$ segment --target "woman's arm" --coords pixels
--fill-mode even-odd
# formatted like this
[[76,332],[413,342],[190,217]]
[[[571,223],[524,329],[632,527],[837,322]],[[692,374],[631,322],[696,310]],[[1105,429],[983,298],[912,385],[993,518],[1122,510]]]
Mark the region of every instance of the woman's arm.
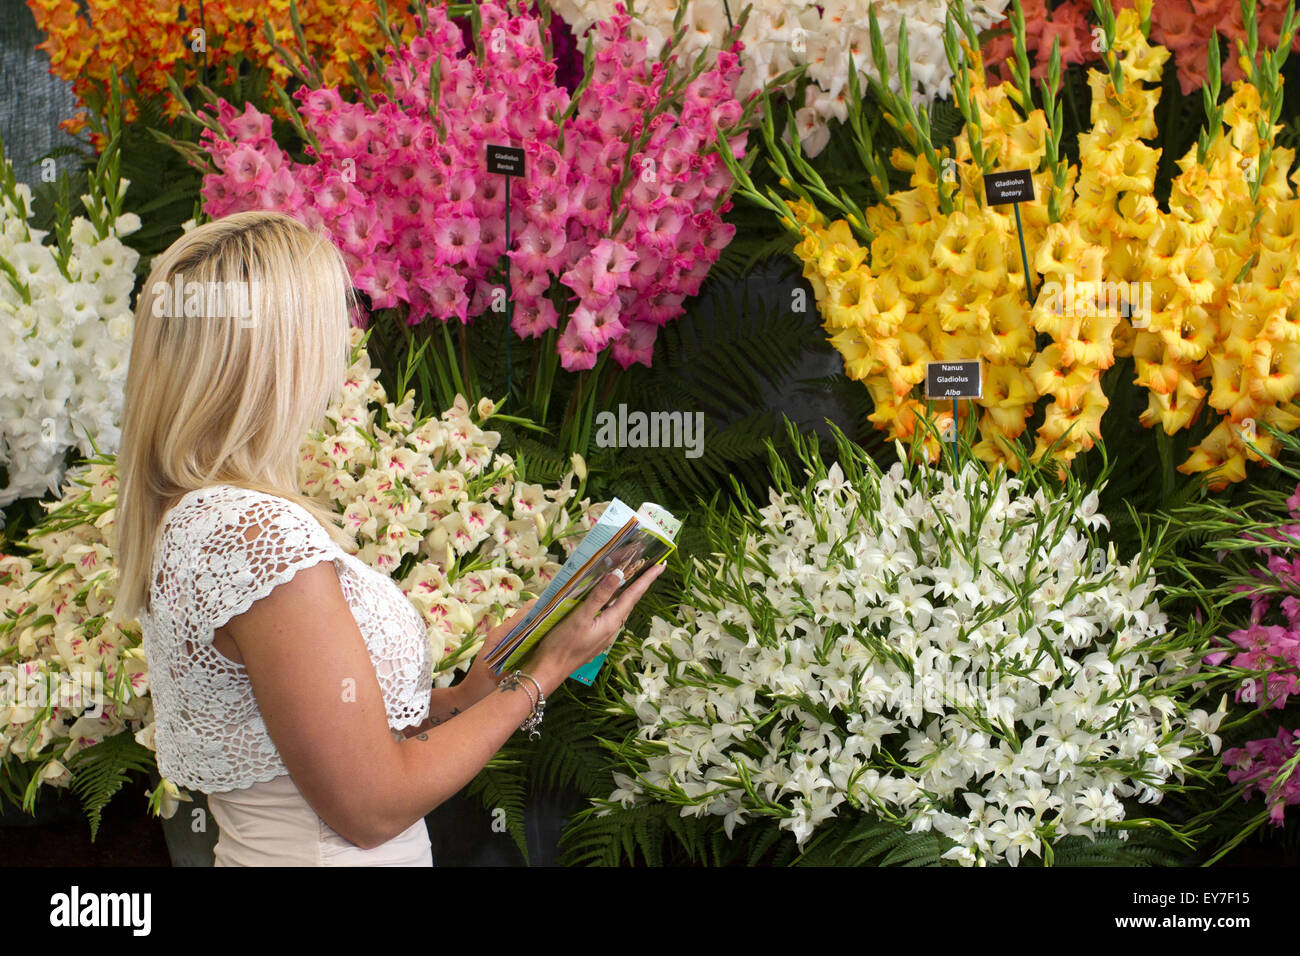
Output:
[[[530,713],[536,689],[528,682],[506,681],[451,719],[398,742],[390,733],[382,694],[365,643],[348,606],[332,562],[323,562],[304,569],[225,624],[244,661],[265,725],[284,763],[306,800],[326,823],[354,844],[369,849],[396,836],[467,785]],[[603,583],[540,644],[528,669],[548,696],[572,671],[604,650],[655,575],[649,573],[640,577],[597,621],[597,614],[616,588],[617,577]]]
[[497,688],[502,676],[494,674],[488,664],[483,660],[536,603],[535,597],[518,608],[514,615],[488,632],[466,676],[455,686],[444,688],[433,688],[431,693],[429,719],[403,731],[405,737],[410,738],[452,718]]
[[429,717],[420,724],[403,729],[403,734],[407,739],[446,721],[460,713],[474,701],[467,699],[465,682],[449,687],[434,687],[431,692],[430,699]]
[[[389,839],[429,812],[422,795],[432,791],[439,794],[438,804],[463,788],[501,747],[532,709],[532,698],[538,690],[530,681],[508,674],[488,693],[453,720],[402,741],[399,747],[405,762],[388,806],[396,813],[388,823]],[[661,564],[643,574],[606,608],[623,582],[622,577],[609,573],[589,594],[585,600],[548,633],[533,652],[527,669],[548,698],[571,673],[609,648],[634,606],[666,566]],[[518,720],[502,732],[495,716],[507,705]],[[481,652],[470,672],[483,668]],[[514,622],[508,621],[499,628],[508,628]]]

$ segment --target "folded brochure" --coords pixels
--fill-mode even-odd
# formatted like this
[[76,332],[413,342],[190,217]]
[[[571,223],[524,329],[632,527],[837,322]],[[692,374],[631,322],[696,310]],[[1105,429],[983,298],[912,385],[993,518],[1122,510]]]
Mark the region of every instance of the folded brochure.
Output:
[[[660,506],[647,502],[636,512],[616,497],[608,504],[595,525],[584,537],[526,615],[489,653],[486,661],[496,674],[520,666],[544,635],[578,605],[598,582],[616,569],[623,571],[624,579],[615,596],[646,569],[663,561],[674,549],[681,522]],[[587,685],[591,684],[606,656],[604,652],[569,676]]]

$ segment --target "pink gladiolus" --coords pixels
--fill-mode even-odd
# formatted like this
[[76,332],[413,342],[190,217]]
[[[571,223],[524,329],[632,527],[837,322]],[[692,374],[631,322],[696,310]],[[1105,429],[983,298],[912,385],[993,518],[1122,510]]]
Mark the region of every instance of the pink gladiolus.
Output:
[[261,152],[248,147],[240,147],[233,151],[226,159],[225,167],[235,185],[242,187],[264,186],[270,175],[269,165]]
[[[631,21],[622,6],[589,33],[594,45],[592,73],[576,105],[545,55],[538,17],[489,0],[479,6],[482,32],[473,46],[441,6],[430,6],[428,30],[385,53],[384,90],[372,94],[373,106],[344,100],[337,88],[302,88],[293,95],[309,140],[307,163],[296,163],[272,140],[270,119],[249,105],[240,113],[222,99],[213,108],[219,133],[206,129],[202,138],[216,171],[206,175],[202,191],[208,213],[215,216],[247,209],[277,209],[331,235],[372,309],[405,309],[408,324],[432,319],[469,321],[492,308],[503,254],[508,259],[514,331],[528,338],[559,328],[558,353],[566,370],[590,369],[606,348],[619,365],[649,364],[658,326],[676,317],[735,231],[721,222],[733,183],[724,163],[712,153],[720,130],[739,158],[747,132],[738,125],[743,109],[735,97],[740,43],[722,53],[683,89],[671,81],[688,67],[673,60],[647,62],[645,42],[631,39]],[[523,147],[526,174],[511,181],[511,248],[506,247],[504,177],[485,172],[487,145]],[[437,63],[436,111],[431,119],[431,71]]]
[[1283,825],[1286,806],[1300,803],[1300,773],[1292,773],[1284,784],[1274,790],[1281,768],[1296,755],[1297,744],[1300,740],[1300,730],[1279,729],[1275,737],[1250,741],[1243,747],[1226,750],[1222,758],[1224,765],[1230,767],[1227,778],[1234,783],[1246,782],[1242,797],[1248,799],[1255,791],[1266,797],[1270,820],[1276,827]]
[[437,252],[434,260],[442,264],[472,264],[477,256],[479,241],[479,227],[477,219],[469,217],[439,219],[435,225],[434,236]]
[[[1300,602],[1295,595],[1300,588],[1300,562],[1295,541],[1300,541],[1300,525],[1285,524],[1264,532],[1283,546],[1262,546],[1255,549],[1264,559],[1264,567],[1251,572],[1260,580],[1261,588],[1239,585],[1238,591],[1255,591],[1250,596],[1250,625],[1231,632],[1226,639],[1234,645],[1207,655],[1206,660],[1212,665],[1225,663],[1252,673],[1236,691],[1236,699],[1261,709],[1282,710],[1292,697],[1300,697]],[[1271,822],[1282,826],[1286,806],[1300,802],[1300,773],[1292,773],[1286,783],[1273,790],[1284,765],[1295,756],[1300,731],[1279,727],[1276,736],[1249,741],[1242,747],[1229,749],[1221,756],[1231,782],[1246,784],[1242,795],[1249,798],[1255,791],[1266,797]],[[1291,517],[1300,517],[1300,485],[1285,503]],[[1277,623],[1276,607],[1283,623]]]
[[611,297],[600,309],[592,310],[585,304],[579,305],[573,314],[571,328],[575,328],[583,343],[598,352],[606,347],[613,339],[622,334],[625,330],[619,319],[619,301],[617,297]]
[[270,139],[272,134],[271,118],[254,109],[251,104],[246,104],[245,112],[229,120],[231,135],[238,140],[252,140],[262,138]]
[[539,297],[531,300],[521,300],[517,302],[513,318],[513,329],[523,337],[539,337],[547,331],[558,328],[559,314],[549,298]]
[[585,341],[576,322],[571,322],[558,339],[558,348],[562,365],[569,370],[588,370],[594,367],[598,351],[589,341]]
[[354,278],[358,288],[367,293],[376,308],[390,308],[406,297],[406,282],[391,260],[371,260],[365,264]]
[[653,345],[658,332],[658,326],[653,323],[635,321],[628,323],[627,331],[612,343],[612,354],[624,369],[634,363],[638,363],[650,368],[653,351]]

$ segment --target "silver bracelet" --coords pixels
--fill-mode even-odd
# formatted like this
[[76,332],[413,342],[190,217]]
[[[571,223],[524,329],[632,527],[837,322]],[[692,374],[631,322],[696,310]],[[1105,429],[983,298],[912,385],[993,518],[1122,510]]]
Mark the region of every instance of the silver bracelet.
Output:
[[538,704],[543,707],[545,703],[545,698],[540,685],[532,675],[519,671],[519,676],[527,679],[532,682],[537,689],[538,695]]
[[536,710],[537,700],[527,686],[520,683],[519,678],[524,676],[521,671],[517,670],[510,675],[514,678],[512,686],[519,686],[523,688],[530,700],[530,709]]
[[[530,700],[531,710],[529,716],[520,724],[520,729],[529,732],[530,739],[537,739],[540,735],[539,727],[542,721],[544,712],[545,698],[539,683],[530,675],[517,669],[508,675],[506,679],[502,681],[501,686],[509,690],[515,687],[522,687]],[[520,678],[525,678],[533,683],[537,687],[538,695],[535,699],[530,689],[521,682]]]

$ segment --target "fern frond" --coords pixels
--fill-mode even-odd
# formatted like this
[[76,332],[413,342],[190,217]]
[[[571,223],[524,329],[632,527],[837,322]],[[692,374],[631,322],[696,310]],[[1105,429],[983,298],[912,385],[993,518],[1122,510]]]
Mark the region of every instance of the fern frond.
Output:
[[500,809],[505,811],[506,829],[518,847],[527,865],[529,859],[524,818],[526,797],[528,788],[526,775],[522,769],[523,761],[508,755],[511,745],[509,741],[484,767],[466,787],[466,795],[479,797],[481,805],[493,818]]
[[575,788],[588,797],[607,797],[612,788],[609,757],[598,736],[615,737],[635,729],[619,727],[614,717],[592,707],[567,687],[548,700],[546,714],[547,732],[533,743],[529,759],[529,775],[535,787],[556,790]]
[[646,864],[663,865],[665,861],[666,838],[671,834],[676,837],[678,848],[694,847],[698,832],[697,821],[682,818],[678,809],[661,803],[648,803],[617,809],[605,816],[596,816],[594,807],[578,813],[562,833],[560,839],[561,865],[611,866]]
[[99,743],[80,751],[67,761],[67,766],[73,777],[70,788],[80,799],[90,825],[92,844],[95,840],[102,820],[102,813],[112,798],[131,778],[132,773],[146,774],[155,768],[155,755],[135,740],[132,734],[123,732],[107,737]]
[[1094,866],[1175,866],[1181,864],[1179,845],[1160,831],[1130,830],[1128,840],[1122,840],[1117,834],[1105,833],[1097,835],[1092,842],[1082,836],[1069,836],[1053,845],[1053,865],[1071,867]]

